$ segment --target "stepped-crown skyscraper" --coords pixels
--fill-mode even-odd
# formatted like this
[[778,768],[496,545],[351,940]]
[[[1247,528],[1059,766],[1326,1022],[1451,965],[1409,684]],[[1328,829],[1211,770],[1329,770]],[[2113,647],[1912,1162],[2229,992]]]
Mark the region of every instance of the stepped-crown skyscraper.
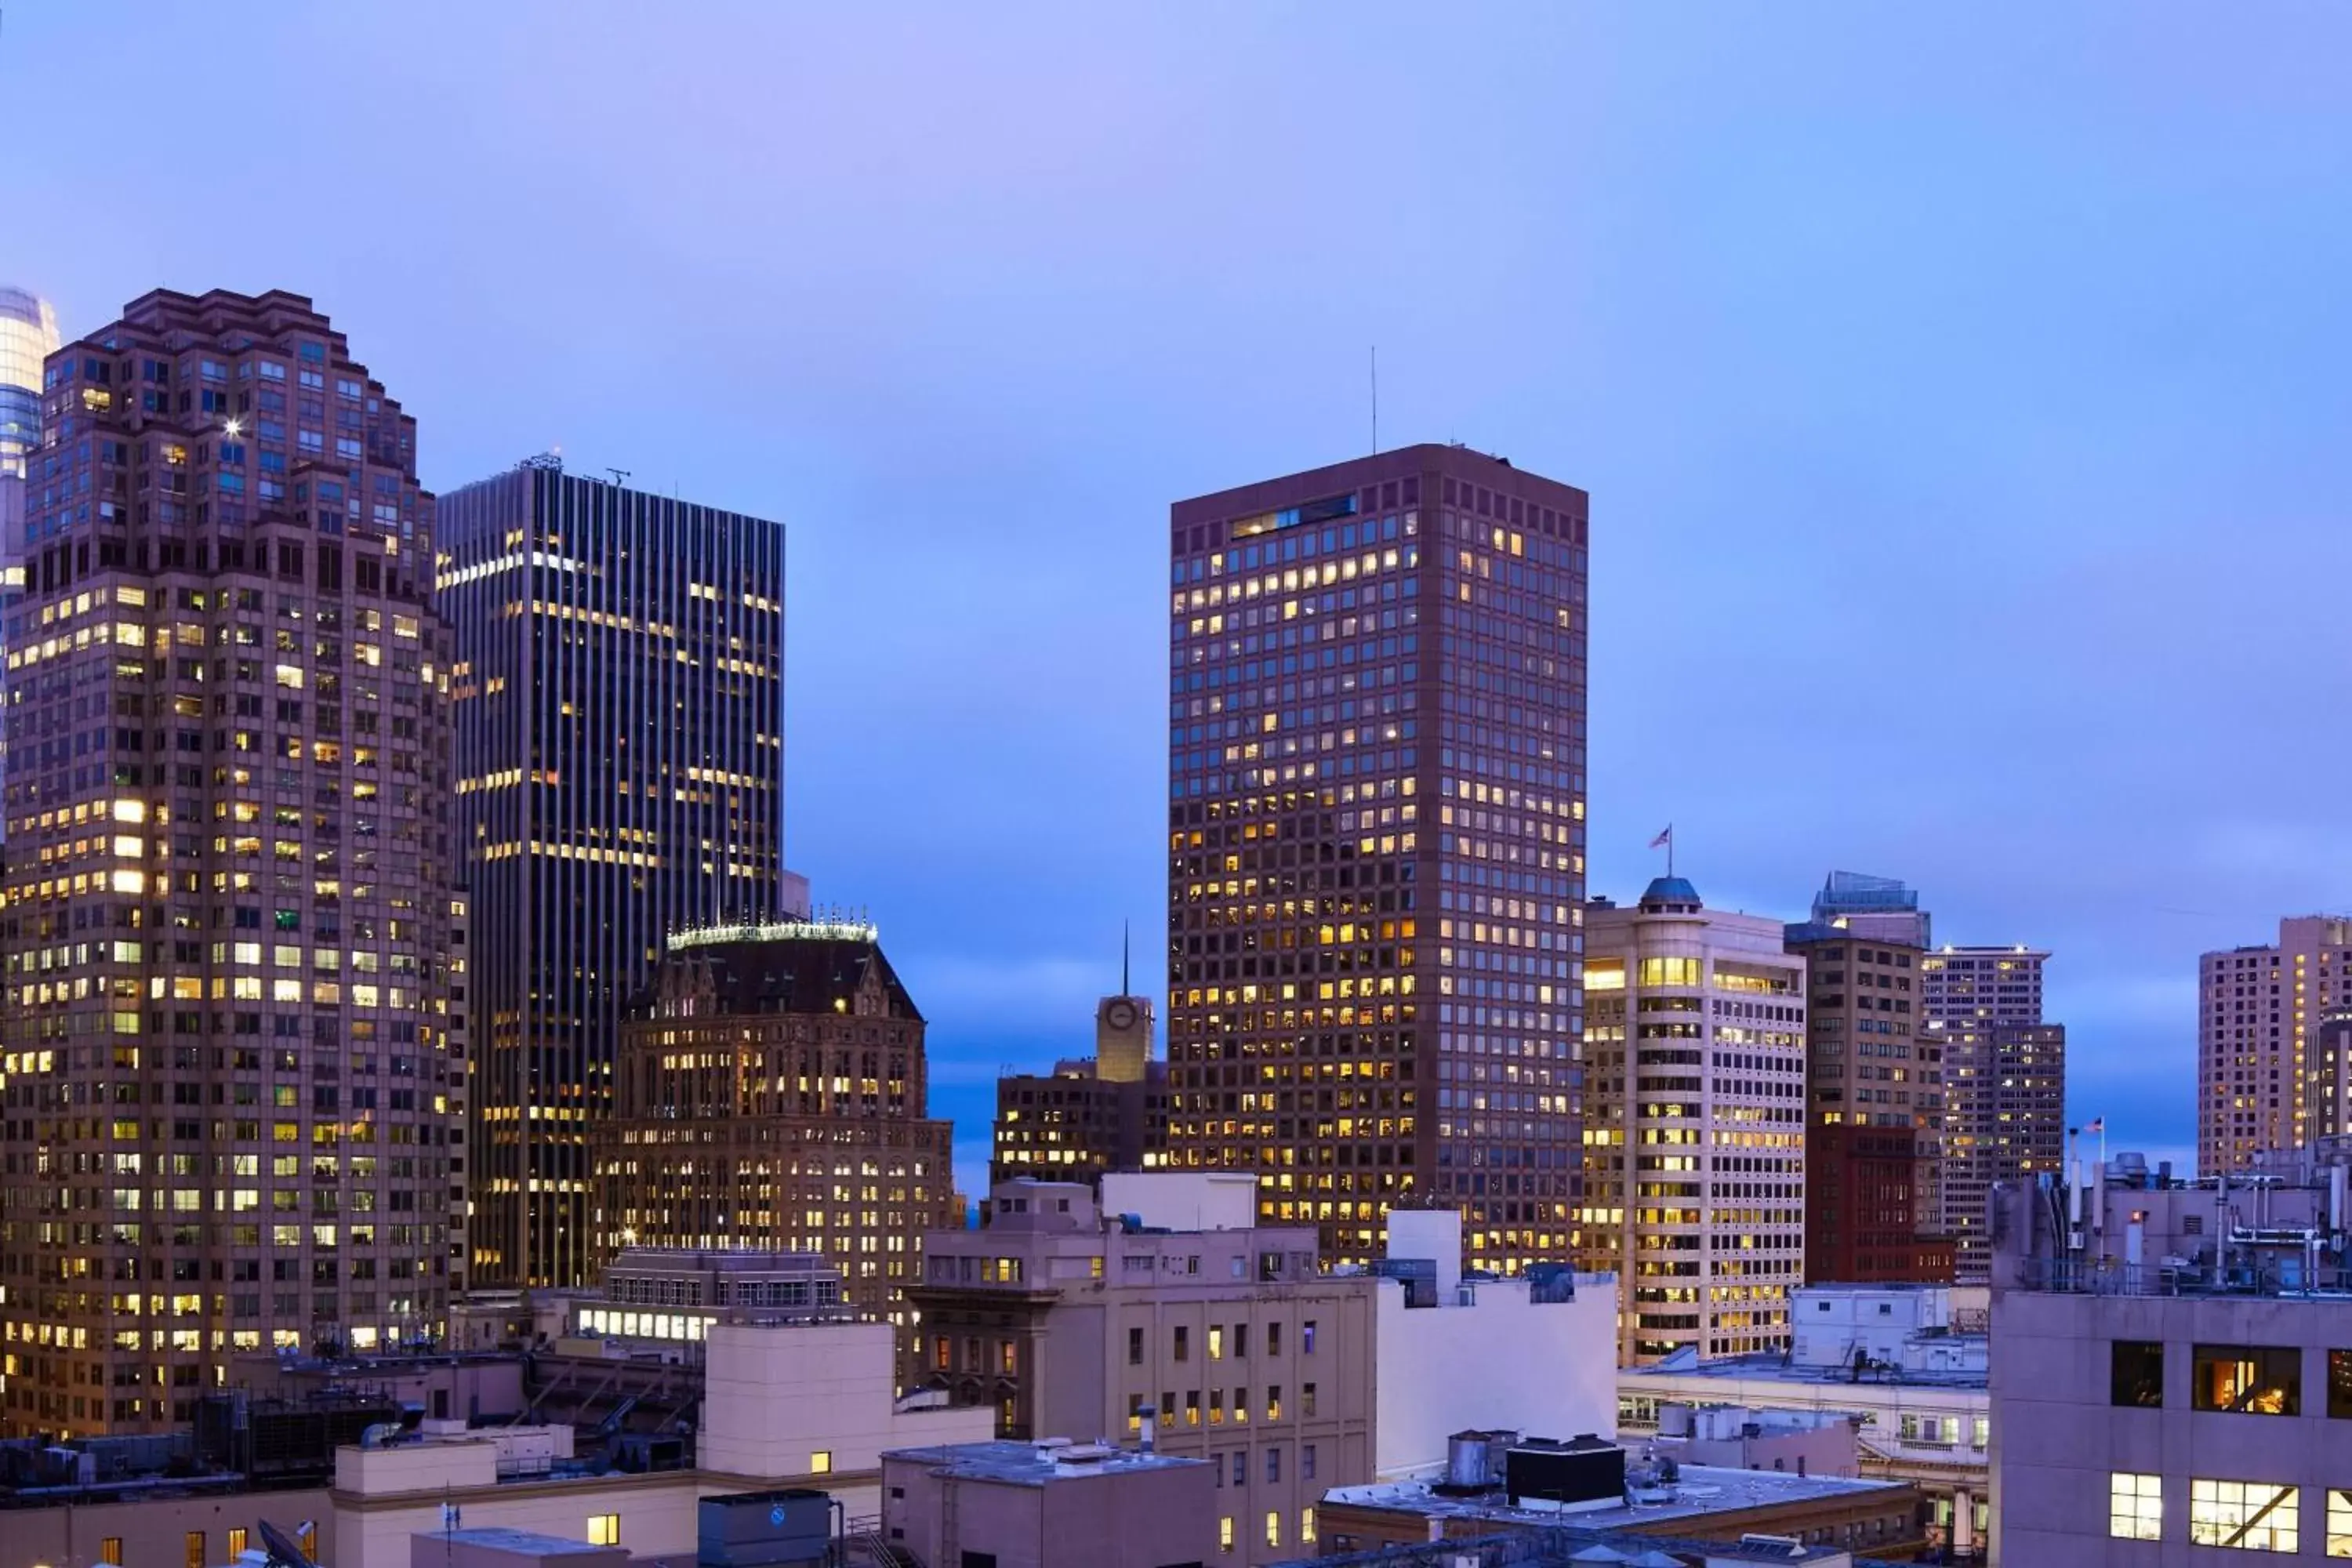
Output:
[[805,889],[782,868],[785,530],[773,522],[565,472],[545,457],[443,497],[439,593],[457,640],[457,792],[466,870],[478,904],[476,1013],[480,1068],[474,1142],[475,1262],[485,1283],[567,1286],[589,1282],[603,1259],[593,1209],[592,1133],[613,1112],[619,1031],[630,1004],[680,930],[805,913]]
[[1437,1201],[1464,1212],[1465,1261],[1499,1270],[1568,1256],[1580,1178],[1578,1062],[1584,873],[1587,495],[1462,447],[1416,446],[1176,503],[1171,510],[1169,1072],[1173,1162],[1256,1173],[1263,1223],[1314,1222],[1333,1261],[1378,1258],[1389,1209],[1405,1201]]
[[431,606],[433,499],[416,482],[417,426],[305,297],[154,291],[47,360],[41,444],[28,460],[24,591],[9,610],[5,956],[5,1187],[0,1197],[0,1330],[9,1360],[5,1425],[56,1433],[155,1430],[187,1422],[196,1392],[222,1386],[239,1351],[404,1346],[443,1332],[463,1209],[449,1182],[466,1095],[447,802],[446,637]]

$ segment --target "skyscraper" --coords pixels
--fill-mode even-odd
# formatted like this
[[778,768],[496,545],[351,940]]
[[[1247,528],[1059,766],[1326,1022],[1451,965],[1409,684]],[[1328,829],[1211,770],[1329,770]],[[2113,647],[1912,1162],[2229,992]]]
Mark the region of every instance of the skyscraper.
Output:
[[41,398],[45,360],[60,345],[56,314],[47,302],[16,288],[0,287],[0,483],[24,478],[26,456],[39,444],[41,429]]
[[1407,1195],[1460,1204],[1467,1262],[1504,1271],[1568,1252],[1579,1188],[1580,926],[1584,885],[1586,494],[1462,447],[1416,446],[1176,503],[1171,509],[1170,1041],[1172,1159],[1187,1166],[1255,1172],[1262,1223],[1316,1223],[1335,1262],[1381,1257],[1386,1212]]
[[1835,926],[1864,937],[1890,942],[1918,950],[1931,947],[1931,915],[1919,908],[1919,894],[1899,879],[1832,869],[1815,896],[1811,911],[1813,923]]
[[568,1286],[587,1283],[603,1258],[591,1222],[590,1132],[612,1110],[618,1032],[628,1004],[664,953],[667,936],[688,927],[805,913],[805,889],[782,868],[784,531],[780,524],[565,473],[546,457],[453,492],[440,501],[439,602],[456,637],[456,784],[465,866],[476,903],[474,1039],[478,1063],[474,1144],[474,1258],[486,1283]]
[[1943,1230],[1954,1240],[1956,1283],[1982,1284],[1989,1266],[1987,1206],[1993,1184],[2058,1167],[2063,1157],[2064,1029],[2042,1020],[2042,977],[2049,952],[2024,947],[1956,947],[1948,943],[1920,960],[1927,1032],[1921,1051],[1940,1048],[1944,1082]]
[[1688,1345],[1705,1358],[1783,1349],[1789,1342],[1788,1292],[1805,1280],[1807,960],[1785,952],[1780,921],[1706,909],[1688,879],[1659,877],[1632,910],[1594,900],[1586,914],[1587,1196],[1579,1267],[1618,1275],[1621,1365],[1654,1361]]
[[2313,915],[2281,919],[2276,943],[2204,953],[2200,962],[2198,1151],[2200,1174],[2211,1175],[2242,1168],[2260,1152],[2300,1149],[2318,1135],[2346,1130],[2321,1120],[2339,1100],[2332,1088],[2343,1067],[2317,1050],[2320,1024],[2352,1003],[2352,918]]
[[[1941,1229],[1939,1171],[1945,1117],[1939,1042],[1918,1037],[1924,1012],[1919,948],[1893,937],[1864,938],[1855,927],[1817,921],[1786,928],[1786,946],[1808,963],[1807,1177],[1808,1278],[1818,1281],[1949,1283],[1952,1250]],[[1876,928],[1899,933],[1925,926],[1923,915],[1898,917]]]
[[[58,347],[59,338],[54,312],[47,302],[20,289],[0,286],[0,607],[4,607],[23,586],[25,471],[27,457],[39,443],[41,428],[41,393],[46,358]],[[5,777],[5,742],[0,742],[0,777]]]
[[81,1433],[168,1426],[247,1349],[392,1346],[444,1331],[451,1267],[445,1216],[466,1079],[452,1020],[446,635],[429,603],[433,501],[415,480],[416,426],[307,298],[154,291],[47,361],[43,444],[29,462],[25,594],[7,613],[10,757],[0,1063],[7,1120],[0,1226],[0,1317],[8,1426]]

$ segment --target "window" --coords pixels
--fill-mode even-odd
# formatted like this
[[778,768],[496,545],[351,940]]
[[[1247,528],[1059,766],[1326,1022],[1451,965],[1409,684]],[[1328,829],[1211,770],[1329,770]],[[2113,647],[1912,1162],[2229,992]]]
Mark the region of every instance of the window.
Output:
[[1143,1361],[1145,1331],[1141,1327],[1129,1329],[1128,1341],[1128,1361],[1129,1365],[1141,1365]]
[[1301,1354],[1311,1355],[1315,1353],[1318,1335],[1318,1323],[1316,1320],[1306,1320],[1301,1326]]
[[2114,1471],[2110,1477],[2111,1501],[2109,1535],[2116,1539],[2148,1541],[2161,1540],[2161,1478],[2156,1475]]
[[228,1533],[228,1552],[232,1560],[241,1557],[247,1549],[248,1533],[247,1526],[230,1527]]
[[1246,1468],[1247,1453],[1245,1449],[1233,1451],[1231,1457],[1232,1486],[1242,1488],[1247,1485]]
[[2352,1557],[2352,1490],[2331,1489],[2327,1495],[2326,1554],[2331,1558]]
[[2328,1353],[2327,1415],[2331,1418],[2352,1418],[2352,1350],[2330,1350]]
[[832,1469],[832,1453],[828,1450],[820,1450],[812,1452],[809,1468],[809,1473],[814,1475],[828,1474]]
[[185,1568],[207,1568],[206,1532],[200,1530],[184,1532],[184,1557]]
[[1235,1521],[1233,1516],[1223,1516],[1219,1521],[1219,1546],[1222,1552],[1229,1553],[1234,1550],[1235,1542]]
[[2111,1404],[2116,1406],[2161,1407],[2163,1394],[2163,1345],[2158,1342],[2117,1341],[2111,1342]]
[[1278,1483],[1281,1479],[1281,1448],[1277,1446],[1270,1446],[1265,1451],[1265,1478],[1268,1483]]
[[1973,1417],[1971,1445],[1974,1449],[1982,1450],[1989,1447],[1990,1419],[1987,1415]]
[[2259,1347],[2200,1344],[2194,1347],[2192,1400],[2196,1410],[2294,1416],[2300,1414],[2300,1350],[2291,1347]]
[[1282,1544],[1281,1516],[1278,1510],[1268,1510],[1265,1517],[1265,1544],[1269,1547],[1278,1547]]
[[1233,1353],[1235,1359],[1245,1359],[1248,1354],[1248,1325],[1244,1323],[1238,1323],[1234,1326],[1233,1334]]
[[1267,1324],[1265,1340],[1266,1345],[1265,1353],[1269,1356],[1279,1356],[1281,1352],[1281,1335],[1282,1324],[1278,1321]]
[[1213,1362],[1223,1359],[1224,1331],[1222,1326],[1212,1325],[1208,1328],[1206,1339],[1208,1359]]
[[1301,1545],[1312,1544],[1317,1542],[1316,1511],[1313,1506],[1301,1510],[1298,1539]]
[[1317,1414],[1317,1384],[1312,1382],[1302,1384],[1300,1393],[1300,1405],[1302,1415],[1311,1417]]
[[123,1562],[121,1538],[118,1536],[108,1536],[101,1539],[100,1552],[100,1562],[110,1568],[121,1568]]
[[2298,1552],[2299,1488],[2273,1483],[2194,1479],[2190,1479],[2189,1539],[2193,1544],[2289,1553]]
[[590,1516],[587,1521],[587,1541],[593,1546],[614,1546],[619,1544],[619,1518],[615,1512]]
[[1172,1349],[1173,1360],[1179,1363],[1189,1361],[1189,1331],[1186,1327],[1179,1326],[1173,1329]]
[[1301,1445],[1299,1456],[1299,1473],[1302,1479],[1314,1479],[1317,1474],[1317,1458],[1316,1446],[1310,1443]]

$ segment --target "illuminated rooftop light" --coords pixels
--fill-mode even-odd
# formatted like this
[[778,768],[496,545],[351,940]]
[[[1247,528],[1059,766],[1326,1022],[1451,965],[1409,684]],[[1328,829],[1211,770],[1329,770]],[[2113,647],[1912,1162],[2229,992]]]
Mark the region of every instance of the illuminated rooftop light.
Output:
[[877,927],[862,918],[829,914],[826,918],[689,927],[671,933],[667,940],[669,951],[703,946],[736,943],[800,941],[844,941],[873,943],[878,941]]

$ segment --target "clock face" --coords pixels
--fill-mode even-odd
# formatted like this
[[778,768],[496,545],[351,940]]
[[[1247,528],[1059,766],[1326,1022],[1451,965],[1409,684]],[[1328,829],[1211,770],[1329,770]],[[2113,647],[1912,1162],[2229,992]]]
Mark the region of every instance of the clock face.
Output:
[[1130,1002],[1121,999],[1110,1003],[1105,1012],[1105,1020],[1112,1028],[1124,1030],[1134,1026],[1139,1017],[1138,1008]]

